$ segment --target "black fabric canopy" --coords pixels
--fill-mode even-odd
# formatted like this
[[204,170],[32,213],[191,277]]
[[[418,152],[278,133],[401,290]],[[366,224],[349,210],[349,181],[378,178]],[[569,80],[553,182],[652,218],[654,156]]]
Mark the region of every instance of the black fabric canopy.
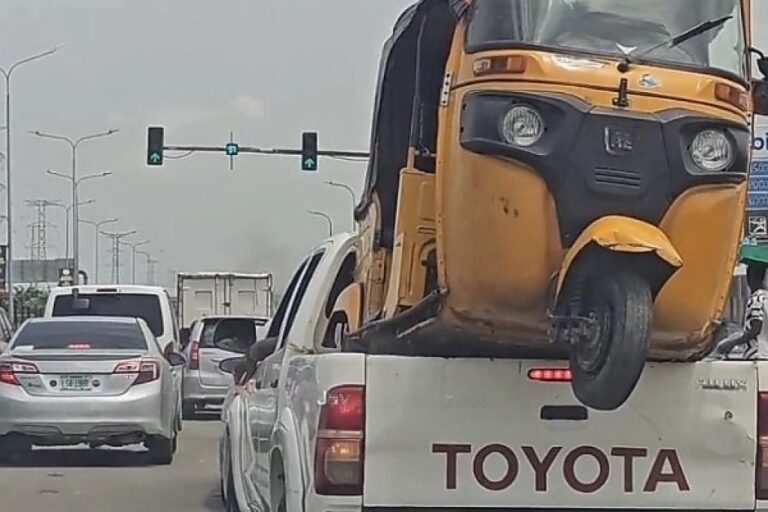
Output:
[[[434,13],[439,11],[443,14],[447,11],[452,14],[453,24],[466,11],[468,4],[463,0],[421,0],[404,11],[399,18],[390,37],[385,43],[381,58],[374,107],[370,149],[371,155],[368,168],[365,190],[361,201],[356,210],[356,217],[360,220],[372,198],[373,191],[378,188],[383,196],[396,195],[400,169],[404,167],[407,155],[403,148],[407,148],[410,135],[410,121],[415,88],[418,45],[430,45],[430,40],[419,41],[423,24],[429,22]],[[393,224],[395,204],[382,204],[382,215],[385,224]],[[384,239],[389,236],[384,232]]]

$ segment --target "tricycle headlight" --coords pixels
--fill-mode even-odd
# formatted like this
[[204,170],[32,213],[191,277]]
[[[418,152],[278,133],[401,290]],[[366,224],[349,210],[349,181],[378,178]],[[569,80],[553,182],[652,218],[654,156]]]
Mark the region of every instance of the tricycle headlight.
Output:
[[502,120],[501,127],[501,133],[505,140],[510,144],[522,147],[528,147],[533,145],[540,140],[544,132],[545,127],[543,119],[540,113],[535,109],[526,105],[516,105],[509,110]]
[[694,138],[690,148],[690,153],[693,160],[696,165],[703,170],[709,172],[718,172],[723,171],[733,164],[734,156],[734,148],[731,142],[723,131],[712,129],[706,129],[701,132]]

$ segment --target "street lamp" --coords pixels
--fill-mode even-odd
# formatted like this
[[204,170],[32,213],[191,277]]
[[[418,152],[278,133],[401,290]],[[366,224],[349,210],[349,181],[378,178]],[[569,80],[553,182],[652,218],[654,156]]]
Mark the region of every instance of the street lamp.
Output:
[[6,171],[6,200],[7,232],[6,277],[9,306],[9,315],[11,319],[15,319],[15,305],[14,301],[12,253],[12,202],[11,171],[11,78],[15,70],[20,66],[50,55],[56,52],[58,47],[52,49],[15,62],[8,69],[0,67],[0,73],[3,77],[5,82],[5,117],[6,139],[5,169]]
[[115,232],[112,233],[103,231],[100,233],[110,238],[113,244],[113,272],[115,280],[115,284],[119,284],[120,276],[120,245],[123,243],[122,240],[137,233],[137,230],[131,230],[133,231]]
[[75,206],[73,210],[73,248],[74,284],[78,284],[79,276],[79,214],[77,205],[78,203],[78,186],[83,180],[107,176],[112,173],[107,172],[78,178],[77,173],[77,150],[79,145],[83,142],[112,135],[119,131],[116,129],[111,129],[105,132],[88,135],[73,139],[64,136],[44,133],[39,131],[33,131],[32,133],[37,136],[65,142],[70,145],[72,152],[72,165],[71,176],[61,174],[48,171],[49,174],[69,179],[72,183],[72,202]]
[[[67,206],[59,204],[54,204],[51,206],[63,208],[65,212],[65,259],[69,265],[70,255],[70,212],[73,211],[73,205],[69,205]],[[86,205],[96,203],[95,199],[91,199],[78,203],[78,208]]]
[[152,242],[148,240],[144,240],[137,242],[132,243],[130,242],[124,242],[124,245],[130,246],[132,249],[132,279],[133,285],[137,283],[136,271],[136,267],[137,249]]
[[326,180],[324,183],[332,187],[341,188],[346,190],[350,194],[352,201],[352,222],[353,230],[355,227],[355,209],[357,204],[357,200],[356,195],[353,189],[349,186],[343,183],[335,182],[331,180]]
[[99,277],[99,259],[100,255],[99,248],[99,239],[101,227],[107,224],[118,222],[118,218],[112,218],[99,221],[92,221],[84,219],[79,219],[81,223],[87,224],[92,226],[95,228],[94,241],[95,254],[94,255],[94,266],[95,280],[96,284],[100,284]]
[[313,210],[309,210],[308,212],[309,214],[319,216],[324,218],[327,220],[329,228],[329,236],[333,236],[333,221],[331,217],[325,213],[323,212]]

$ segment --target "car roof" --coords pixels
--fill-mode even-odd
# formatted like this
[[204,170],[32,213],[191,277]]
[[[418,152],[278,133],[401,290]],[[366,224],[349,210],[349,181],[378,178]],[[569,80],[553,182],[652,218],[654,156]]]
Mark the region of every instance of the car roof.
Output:
[[164,288],[156,286],[136,285],[81,285],[74,287],[56,287],[50,290],[52,295],[71,295],[76,288],[81,294],[96,294],[100,293],[111,294],[136,294],[159,295],[164,295],[166,292]]
[[124,324],[134,324],[142,320],[134,317],[108,316],[100,316],[76,315],[74,316],[64,316],[37,318],[33,318],[28,320],[29,323],[54,323],[58,322],[71,323],[95,323],[106,322]]

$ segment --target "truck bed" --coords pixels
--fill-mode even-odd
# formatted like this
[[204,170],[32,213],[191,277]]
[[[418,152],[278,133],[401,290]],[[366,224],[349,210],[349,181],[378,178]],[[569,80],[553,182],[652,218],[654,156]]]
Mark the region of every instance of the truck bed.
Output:
[[755,506],[755,480],[758,379],[757,363],[744,362],[650,363],[629,401],[616,412],[600,412],[584,408],[572,394],[565,370],[567,363],[559,361],[423,358],[390,356],[366,356],[366,404],[364,506],[371,508],[558,508],[750,510]]

